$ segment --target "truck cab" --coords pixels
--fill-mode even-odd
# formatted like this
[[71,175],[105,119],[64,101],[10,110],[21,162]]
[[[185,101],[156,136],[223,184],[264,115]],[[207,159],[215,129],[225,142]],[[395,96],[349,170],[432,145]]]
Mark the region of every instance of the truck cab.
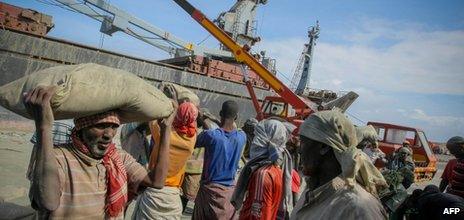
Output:
[[407,140],[411,145],[413,152],[413,159],[415,164],[415,168],[414,172],[415,176],[415,182],[427,181],[432,179],[437,170],[436,166],[437,160],[428,141],[424,132],[420,129],[398,125],[376,122],[368,122],[367,124],[372,126],[376,129],[378,136],[379,148],[387,155],[391,155],[400,148],[402,147],[403,142]]

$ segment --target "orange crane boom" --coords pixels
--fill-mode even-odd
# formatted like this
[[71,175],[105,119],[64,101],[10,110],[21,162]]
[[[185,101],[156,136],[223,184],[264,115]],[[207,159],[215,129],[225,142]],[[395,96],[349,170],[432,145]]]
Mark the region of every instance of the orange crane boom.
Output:
[[253,57],[248,51],[246,47],[242,47],[238,44],[221,29],[218,27],[201,12],[185,0],[173,0],[182,8],[195,20],[226,47],[231,51],[237,61],[245,64],[263,79],[277,93],[297,111],[302,113],[305,109],[313,110],[299,97],[284,84],[280,80]]

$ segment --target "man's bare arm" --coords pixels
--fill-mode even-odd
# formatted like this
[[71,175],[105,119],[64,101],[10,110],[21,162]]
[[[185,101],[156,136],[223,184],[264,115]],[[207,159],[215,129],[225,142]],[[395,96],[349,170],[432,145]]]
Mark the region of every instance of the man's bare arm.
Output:
[[39,207],[52,211],[56,209],[59,205],[59,200],[61,195],[59,178],[58,175],[58,168],[55,156],[53,152],[52,128],[54,119],[50,103],[50,100],[55,90],[53,87],[38,87],[25,96],[24,103],[28,111],[33,117],[35,122],[36,130],[38,134],[38,151],[36,155],[36,161],[32,184],[32,191],[34,200],[38,203]]
[[178,105],[176,101],[173,100],[177,97],[175,93],[172,102],[174,109],[173,113],[167,118],[163,119],[158,122],[160,129],[160,137],[159,150],[157,158],[157,163],[153,169],[149,171],[148,175],[144,179],[141,184],[142,187],[150,187],[160,189],[164,187],[165,181],[168,173],[169,161],[169,153],[170,139],[172,123],[176,115]]

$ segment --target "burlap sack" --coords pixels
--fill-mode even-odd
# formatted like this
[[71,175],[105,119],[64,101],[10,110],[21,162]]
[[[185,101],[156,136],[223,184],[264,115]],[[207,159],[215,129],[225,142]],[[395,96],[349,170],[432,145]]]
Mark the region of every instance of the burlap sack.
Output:
[[96,64],[89,63],[86,64],[58,66],[41,70],[0,87],[0,104],[6,108],[24,117],[31,118],[26,111],[23,101],[23,93],[28,92],[40,85],[47,86],[54,85],[58,86],[55,94],[51,100],[51,104],[54,114],[56,120],[82,117],[111,110],[117,110],[123,123],[138,121],[147,121],[168,116],[173,110],[170,100],[159,90],[133,74],[122,70]]
[[184,99],[188,98],[196,107],[200,106],[200,102],[199,98],[195,93],[188,89],[184,87],[177,84],[172,83],[168,82],[162,82],[159,88],[162,88],[167,85],[172,85],[175,90],[176,90],[178,97],[178,99]]

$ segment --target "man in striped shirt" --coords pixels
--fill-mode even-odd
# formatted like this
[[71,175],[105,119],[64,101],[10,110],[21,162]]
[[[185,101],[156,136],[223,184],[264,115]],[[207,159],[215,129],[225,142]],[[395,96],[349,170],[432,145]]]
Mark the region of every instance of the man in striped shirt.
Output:
[[173,115],[159,122],[161,129],[160,149],[158,161],[158,166],[148,172],[129,155],[125,151],[117,149],[112,141],[120,122],[116,112],[108,112],[74,120],[75,126],[72,131],[70,143],[58,146],[53,146],[52,129],[54,118],[50,103],[54,90],[50,87],[39,87],[25,95],[25,105],[27,109],[34,118],[38,137],[38,149],[33,168],[30,194],[32,206],[38,210],[41,218],[46,219],[123,219],[124,211],[130,196],[141,190],[145,187],[162,188],[167,174],[170,126],[173,120]]

